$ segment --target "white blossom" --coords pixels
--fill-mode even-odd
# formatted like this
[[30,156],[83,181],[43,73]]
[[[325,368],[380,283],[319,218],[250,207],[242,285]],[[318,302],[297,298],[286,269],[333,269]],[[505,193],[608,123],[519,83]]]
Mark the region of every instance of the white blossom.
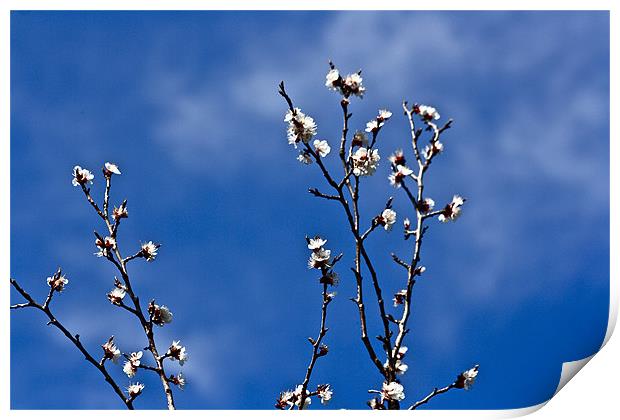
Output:
[[160,246],[159,244],[156,244],[151,241],[142,244],[141,247],[141,251],[142,255],[147,261],[151,261],[155,259],[158,250]]
[[391,185],[397,187],[395,188],[400,188],[404,179],[410,176],[414,172],[409,168],[402,165],[396,165],[396,171],[389,175],[388,179],[389,179]]
[[382,121],[387,120],[392,116],[392,112],[386,109],[380,109],[378,113],[378,115],[377,120],[378,120]]
[[331,148],[326,140],[314,140],[313,145],[315,149],[315,150],[320,156],[324,158],[325,157],[330,153],[331,149]]
[[115,174],[120,175],[121,173],[117,165],[113,163],[107,162],[106,162],[104,166],[106,174],[107,175]]
[[185,347],[180,345],[180,341],[176,340],[178,341],[173,341],[168,351],[169,357],[175,360],[178,360],[180,365],[183,366],[186,361],[187,361],[189,357],[186,351]]
[[73,176],[72,185],[75,186],[82,185],[86,185],[89,181],[92,185],[92,180],[94,179],[94,175],[90,171],[86,169],[76,165],[73,169]]
[[142,350],[137,352],[132,352],[125,363],[123,367],[124,372],[129,378],[134,377],[141,363],[140,360],[143,354]]
[[154,304],[153,306],[149,308],[151,313],[151,318],[154,323],[159,326],[163,326],[165,324],[171,323],[173,319],[173,314],[166,306]]
[[[408,369],[408,365],[407,365],[403,362],[401,360],[397,359],[395,362],[395,370],[396,374],[401,375],[403,375]],[[384,368],[386,369],[390,366],[387,360],[384,364]]]
[[403,362],[400,360],[396,360],[395,366],[396,372],[397,374],[402,375],[407,372],[408,368],[408,365],[407,365]]
[[[299,407],[301,402],[301,394],[303,386],[302,385],[298,385],[294,391],[293,392],[293,393],[295,400],[294,404]],[[310,405],[312,401],[310,397],[306,397],[304,401],[303,400],[303,404],[302,408],[304,409]]]
[[[404,358],[408,350],[408,347],[406,346],[400,346],[399,350],[398,348],[398,353],[396,356],[399,360]],[[395,348],[392,350],[395,351]]]
[[438,220],[442,222],[455,221],[460,215],[462,210],[461,208],[465,201],[462,197],[458,195],[454,195],[452,201],[443,209],[441,214],[438,216]]
[[113,341],[114,337],[113,336],[108,339],[108,341],[101,346],[104,352],[104,359],[108,359],[113,361],[113,363],[118,363],[118,359],[120,358],[121,353]]
[[462,388],[466,389],[467,390],[471,389],[475,381],[478,374],[478,370],[479,370],[478,366],[476,366],[466,371],[461,374],[459,380],[456,382],[462,382]]
[[395,211],[391,209],[385,209],[382,213],[380,219],[380,224],[384,225],[383,226],[386,231],[392,230],[391,229],[393,225],[396,221],[396,217],[397,215]]
[[119,305],[121,304],[124,297],[125,297],[126,293],[125,289],[119,287],[115,287],[114,289],[107,294],[107,296],[111,303],[115,305]]
[[436,141],[426,146],[423,151],[423,154],[426,160],[429,160],[436,155],[440,154],[444,150],[444,146],[440,141]]
[[309,165],[313,163],[313,161],[311,155],[307,151],[304,151],[300,152],[297,158],[298,161],[304,164]]
[[107,257],[110,251],[116,247],[116,241],[112,236],[107,236],[104,238],[97,237],[94,244],[98,247],[99,251],[94,254],[99,257]]
[[320,385],[317,390],[318,390],[318,395],[323,405],[327,405],[332,398],[333,394],[333,391],[328,383],[325,385]]
[[55,274],[47,278],[47,283],[50,288],[58,292],[62,292],[69,281],[61,272],[60,268]]
[[377,168],[380,157],[379,153],[377,149],[373,149],[369,152],[365,147],[361,147],[352,155],[353,163],[354,167],[353,172],[355,176],[369,176],[375,173]]
[[425,105],[418,105],[417,108],[414,108],[414,111],[420,115],[423,119],[428,120],[438,120],[440,117],[440,115],[434,107]]
[[401,384],[396,382],[392,382],[388,383],[384,382],[382,387],[381,396],[382,400],[400,401],[405,399],[404,388]]
[[141,394],[144,388],[144,385],[140,383],[135,383],[137,384],[131,384],[127,387],[127,391],[129,395],[129,397],[133,399],[134,398]]
[[376,132],[385,124],[375,119],[368,122],[367,122],[365,131],[370,133],[371,132]]
[[347,77],[343,80],[345,96],[349,96],[348,93],[352,94],[359,97],[363,97],[366,89],[362,84],[362,76],[358,73],[354,73],[346,76]]
[[179,389],[183,390],[186,384],[186,380],[181,371],[180,373],[175,376],[173,375],[170,376],[170,382],[171,382],[179,387]]
[[312,118],[304,114],[299,108],[295,108],[294,111],[289,110],[285,116],[284,121],[289,124],[287,131],[287,133],[289,144],[295,145],[300,141],[307,143],[316,133],[316,124]]
[[406,161],[404,154],[402,149],[397,149],[393,154],[389,156],[388,160],[395,166],[401,165],[405,165]]
[[433,199],[429,198],[425,198],[422,200],[418,201],[417,205],[418,209],[419,212],[423,214],[427,213],[433,210],[435,203]]
[[314,251],[311,255],[308,262],[308,268],[314,268],[319,269],[327,265],[331,255],[331,251],[321,248]]
[[275,407],[280,409],[284,409],[293,405],[293,401],[294,395],[293,391],[287,390],[289,391],[284,391],[280,393],[279,397],[275,405]]
[[334,68],[327,73],[326,78],[325,86],[329,88],[331,90],[335,90],[335,91],[339,90],[339,86],[340,84],[339,79],[341,79],[338,69]]
[[308,239],[308,249],[313,250],[313,251],[322,248],[326,243],[328,241],[317,236],[316,237]]
[[114,220],[118,222],[121,218],[126,218],[128,217],[128,213],[126,205],[126,202],[123,202],[118,208],[116,206],[113,210],[113,213],[112,213]]

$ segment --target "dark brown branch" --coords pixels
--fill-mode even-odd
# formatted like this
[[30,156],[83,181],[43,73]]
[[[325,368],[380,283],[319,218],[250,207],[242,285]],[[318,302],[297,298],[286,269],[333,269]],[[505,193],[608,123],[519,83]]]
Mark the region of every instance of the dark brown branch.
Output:
[[316,197],[323,198],[329,200],[336,200],[336,201],[340,200],[340,197],[338,196],[331,195],[325,194],[319,191],[319,190],[315,188],[311,188],[307,191],[310,193],[314,196]]
[[303,410],[305,400],[308,395],[306,392],[315,364],[318,359],[326,354],[321,351],[321,347],[322,341],[328,330],[326,327],[327,311],[328,306],[332,299],[327,292],[327,284],[324,282],[322,294],[323,300],[321,311],[321,318],[319,334],[316,339],[310,341],[312,345],[312,354],[310,362],[307,368],[305,377],[302,383],[302,388],[300,393],[299,410]]
[[[124,287],[133,304],[133,308],[127,306],[124,308],[137,317],[145,333],[148,343],[148,349],[151,353],[156,363],[157,372],[159,375],[166,398],[168,409],[174,410],[175,408],[173,393],[169,383],[164,369],[163,360],[159,355],[154,338],[153,324],[150,319],[147,319],[141,307],[139,299],[133,289],[127,269],[126,263],[133,258],[137,258],[137,254],[126,259],[123,258],[117,241],[113,249],[114,254],[109,254],[107,258],[117,269],[123,281]],[[90,204],[104,221],[110,235],[115,237],[116,231],[114,227],[106,216],[99,208],[90,195],[90,192],[82,184],[82,188]],[[108,194],[111,184],[111,177],[106,177],[106,190]]]
[[23,304],[19,307],[24,307],[28,306],[33,307],[43,312],[49,320],[47,324],[54,326],[62,332],[76,347],[84,356],[89,363],[99,370],[109,384],[117,395],[129,409],[133,409],[133,404],[131,399],[127,398],[116,382],[109,374],[103,363],[98,362],[86,349],[81,343],[79,334],[71,334],[65,326],[54,316],[49,307],[49,301],[47,305],[40,305],[21,287],[15,279],[10,279],[10,283],[21,296],[27,301],[27,305]]
[[433,398],[436,396],[449,391],[450,390],[456,387],[456,383],[453,383],[441,389],[436,388],[429,394],[421,400],[415,403],[407,409],[410,410],[414,410],[418,408],[420,406],[427,403]]
[[393,261],[405,268],[407,270],[411,269],[410,268],[409,264],[408,264],[399,258],[395,253],[391,253],[391,254]]

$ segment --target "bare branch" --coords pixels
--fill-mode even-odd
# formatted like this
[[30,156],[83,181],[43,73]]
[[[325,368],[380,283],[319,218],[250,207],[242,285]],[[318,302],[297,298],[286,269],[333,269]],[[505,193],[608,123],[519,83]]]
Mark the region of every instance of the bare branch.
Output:
[[415,403],[407,409],[410,410],[414,410],[418,408],[420,406],[427,403],[433,398],[436,396],[441,394],[447,392],[452,389],[455,388],[456,383],[453,383],[441,389],[436,388],[429,394],[421,400]]

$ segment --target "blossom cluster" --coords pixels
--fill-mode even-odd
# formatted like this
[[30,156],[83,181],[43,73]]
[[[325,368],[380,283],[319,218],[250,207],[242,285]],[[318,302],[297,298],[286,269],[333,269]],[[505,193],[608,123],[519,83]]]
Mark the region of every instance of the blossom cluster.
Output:
[[155,304],[154,301],[150,301],[148,308],[148,312],[150,316],[151,322],[161,327],[166,324],[171,323],[173,319],[173,315],[171,311],[166,306],[162,305]]
[[303,386],[299,385],[293,390],[289,390],[281,392],[278,399],[276,401],[275,407],[282,410],[296,407],[304,409],[308,407],[312,402],[311,397],[317,395],[323,405],[327,405],[332,398],[333,394],[333,390],[329,384],[322,384],[317,386],[316,391],[310,392],[306,390],[303,405],[301,401]]
[[348,98],[352,95],[362,98],[366,90],[362,83],[361,70],[355,73],[349,74],[344,77],[342,77],[338,69],[336,68],[330,62],[330,70],[326,76],[325,86],[329,89],[339,92],[344,98]]
[[374,410],[384,410],[385,408],[384,402],[389,401],[397,402],[405,399],[404,389],[403,385],[397,382],[393,381],[391,382],[384,382],[380,391],[373,391],[379,393],[379,398],[373,398],[367,403],[370,408]]
[[298,108],[294,108],[293,110],[289,110],[285,116],[284,121],[288,123],[287,135],[289,144],[294,145],[296,147],[299,142],[308,143],[312,137],[316,135],[317,131],[317,127],[313,118],[305,114]]

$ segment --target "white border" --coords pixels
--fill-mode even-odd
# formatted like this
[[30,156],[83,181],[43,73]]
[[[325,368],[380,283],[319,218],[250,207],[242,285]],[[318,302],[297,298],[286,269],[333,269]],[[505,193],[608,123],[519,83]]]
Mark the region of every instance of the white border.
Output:
[[[9,217],[10,201],[10,113],[10,10],[233,10],[240,9],[263,10],[339,10],[343,9],[366,10],[377,10],[377,3],[365,0],[352,1],[264,0],[256,4],[243,0],[228,0],[221,4],[210,4],[204,1],[194,0],[165,1],[161,0],[96,0],[90,1],[64,0],[47,1],[41,0],[8,0],[0,3],[0,191],[0,219],[2,223],[0,233],[0,264],[3,279],[9,277],[10,249]],[[605,354],[605,366],[598,365],[598,376],[593,379],[593,372],[588,372],[591,386],[579,391],[597,399],[598,407],[590,407],[587,395],[574,395],[572,399],[562,398],[563,406],[553,403],[548,413],[550,417],[574,418],[575,413],[584,413],[591,408],[600,413],[618,411],[614,392],[617,388],[619,344],[617,338],[610,347],[614,347],[611,354]],[[613,118],[617,105],[617,85],[613,76],[619,72],[618,55],[616,51],[619,21],[614,9],[617,2],[609,0],[592,0],[586,1],[566,0],[561,3],[563,10],[610,10],[610,39],[611,67],[610,140],[610,164],[611,185],[619,185],[619,171],[613,163],[618,163],[617,126]],[[556,10],[557,2],[546,0],[505,0],[499,6],[497,1],[437,1],[433,2],[382,1],[381,10]],[[428,410],[415,412],[415,417],[451,418],[457,415],[460,419],[507,418],[520,416],[535,412],[547,403],[516,410],[460,411],[448,411]],[[618,240],[616,236],[610,236],[610,303],[609,322],[603,345],[607,344],[615,327],[618,311],[618,259],[613,257],[619,255]],[[0,413],[15,418],[28,418],[42,413],[27,411],[10,411],[9,368],[9,358],[6,354],[0,360],[0,370],[3,374],[3,379],[0,383]],[[2,326],[0,335],[4,349],[8,349],[10,341],[9,318],[9,296],[7,283],[0,294],[0,321]],[[565,363],[556,393],[593,357]],[[89,416],[97,419],[107,416],[110,412],[98,411],[51,411],[45,413],[45,417]],[[610,232],[620,232],[616,216],[619,210],[618,191],[610,190]],[[332,411],[321,415],[358,418],[375,415],[369,411]],[[235,412],[256,419],[271,418],[287,414],[276,411],[252,411]],[[164,412],[145,411],[132,413],[139,418],[168,415]],[[209,411],[208,415],[215,417],[232,415],[230,411]],[[196,411],[175,413],[182,417],[204,415]],[[317,413],[309,411],[296,414],[312,416]],[[615,373],[607,369],[609,364],[615,364]],[[534,416],[540,418],[547,410]],[[390,415],[405,415],[401,412]]]

